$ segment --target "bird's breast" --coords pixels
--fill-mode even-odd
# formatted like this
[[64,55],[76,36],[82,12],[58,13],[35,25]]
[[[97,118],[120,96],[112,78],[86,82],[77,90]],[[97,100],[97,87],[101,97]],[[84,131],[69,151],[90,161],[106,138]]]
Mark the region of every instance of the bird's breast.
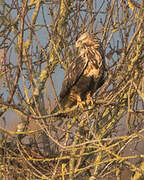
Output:
[[97,78],[99,75],[100,69],[95,67],[92,62],[88,62],[88,65],[84,72],[84,75],[88,77],[92,77],[91,76],[95,78]]

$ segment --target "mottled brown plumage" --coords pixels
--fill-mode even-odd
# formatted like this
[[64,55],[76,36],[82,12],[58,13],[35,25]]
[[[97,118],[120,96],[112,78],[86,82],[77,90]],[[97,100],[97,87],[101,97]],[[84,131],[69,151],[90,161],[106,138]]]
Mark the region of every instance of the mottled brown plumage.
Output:
[[85,33],[83,33],[76,42],[76,46],[79,50],[79,55],[69,66],[67,74],[66,74],[63,82],[59,100],[60,104],[63,109],[74,107],[72,106],[77,105],[83,101],[88,101],[88,100],[93,94],[104,82],[104,72],[105,68],[104,53],[101,42],[100,41],[97,37],[91,34]]

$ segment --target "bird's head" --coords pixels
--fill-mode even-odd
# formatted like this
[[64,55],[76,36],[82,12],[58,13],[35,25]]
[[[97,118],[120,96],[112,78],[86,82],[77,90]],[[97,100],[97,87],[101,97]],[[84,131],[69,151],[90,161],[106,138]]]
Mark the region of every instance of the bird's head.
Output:
[[90,46],[94,45],[94,39],[92,35],[86,32],[84,33],[80,36],[76,42],[75,46],[78,48],[82,49],[86,47],[84,46]]

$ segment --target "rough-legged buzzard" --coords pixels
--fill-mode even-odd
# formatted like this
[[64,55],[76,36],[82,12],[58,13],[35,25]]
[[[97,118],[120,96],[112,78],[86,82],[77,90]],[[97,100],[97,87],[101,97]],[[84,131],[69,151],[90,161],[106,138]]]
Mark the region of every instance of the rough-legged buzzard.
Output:
[[60,94],[59,101],[61,105],[61,107],[65,110],[68,108],[72,108],[73,106],[78,105],[83,101],[88,102],[91,97],[96,90],[103,85],[104,81],[105,61],[104,57],[104,53],[101,42],[100,41],[94,34],[83,33],[76,42],[76,46],[79,50],[79,54],[78,57],[73,60],[68,69],[68,71],[66,75],[65,76]]

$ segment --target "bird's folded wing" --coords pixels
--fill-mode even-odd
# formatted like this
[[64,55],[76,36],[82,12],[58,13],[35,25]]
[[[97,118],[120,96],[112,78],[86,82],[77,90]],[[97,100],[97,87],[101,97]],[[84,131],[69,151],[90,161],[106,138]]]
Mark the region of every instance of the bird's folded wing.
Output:
[[63,82],[61,91],[60,96],[60,98],[62,98],[69,93],[70,89],[77,83],[84,72],[84,71],[86,68],[88,64],[88,60],[87,57],[82,57],[80,56],[73,61],[68,69],[68,70],[67,74],[66,74]]

